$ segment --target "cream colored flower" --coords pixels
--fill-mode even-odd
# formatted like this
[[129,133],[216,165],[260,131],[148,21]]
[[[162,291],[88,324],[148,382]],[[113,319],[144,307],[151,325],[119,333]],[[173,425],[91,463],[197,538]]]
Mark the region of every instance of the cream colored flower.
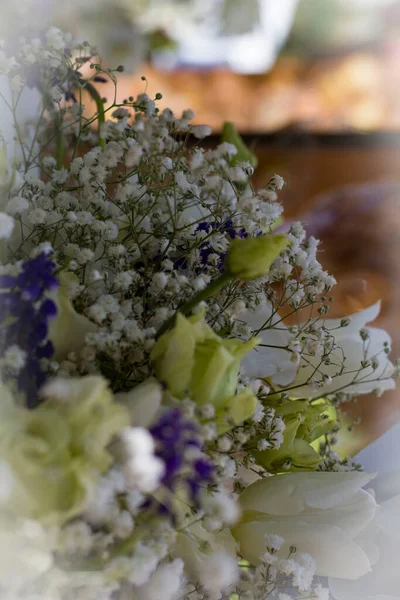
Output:
[[60,361],[65,359],[70,352],[78,352],[84,347],[87,334],[97,331],[98,327],[83,315],[76,312],[68,296],[68,286],[72,284],[77,280],[76,276],[71,273],[61,273],[60,278],[60,286],[58,290],[51,295],[57,306],[57,315],[55,319],[50,322],[49,331],[49,337],[53,343],[55,348],[55,358]]
[[43,403],[33,411],[16,404],[5,386],[0,387],[0,455],[11,471],[10,493],[1,499],[0,509],[18,516],[59,524],[82,513],[94,490],[97,479],[113,462],[108,447],[113,437],[129,424],[129,413],[124,407],[115,403],[106,381],[101,377],[92,376],[68,380],[54,380],[43,390],[47,397]]
[[253,564],[260,564],[260,558],[266,549],[265,534],[280,535],[285,541],[278,555],[284,557],[288,555],[290,546],[296,547],[297,553],[309,553],[316,562],[316,574],[354,579],[368,573],[371,564],[368,549],[363,543],[363,533],[374,517],[376,506],[373,496],[361,488],[372,479],[374,475],[357,472],[312,472],[308,473],[293,473],[268,477],[251,484],[241,495],[239,499],[243,511],[242,522],[232,529],[232,533],[240,545],[240,554]]

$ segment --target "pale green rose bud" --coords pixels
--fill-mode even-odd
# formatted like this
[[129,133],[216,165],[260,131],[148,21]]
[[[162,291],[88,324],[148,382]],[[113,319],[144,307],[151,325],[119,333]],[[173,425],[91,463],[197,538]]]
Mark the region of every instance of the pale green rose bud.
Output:
[[192,317],[187,318],[178,313],[174,327],[160,337],[151,354],[158,380],[167,386],[167,390],[175,397],[181,399],[187,396],[199,405],[212,404],[216,410],[217,420],[221,430],[231,429],[232,425],[228,426],[228,422],[236,424],[251,416],[257,404],[254,394],[247,390],[236,396],[240,363],[243,357],[258,344],[258,339],[253,338],[246,342],[240,340],[221,338],[205,322],[204,315],[200,313]]
[[227,255],[225,263],[225,270],[230,274],[243,280],[250,280],[267,274],[273,261],[288,246],[288,240],[286,235],[281,234],[277,235],[263,235],[254,238],[234,239],[231,243]]
[[220,408],[217,412],[216,418],[217,426],[217,431],[219,435],[224,433],[247,420],[253,415],[256,409],[258,402],[257,398],[250,388],[246,388],[230,398],[225,402],[225,406]]
[[[282,441],[278,447],[265,450],[257,450],[251,451],[256,461],[270,472],[277,473],[287,471],[299,471],[306,470],[311,471],[317,469],[321,461],[321,457],[314,445],[316,441],[335,427],[336,419],[332,416],[329,403],[322,401],[312,404],[307,400],[288,400],[283,402],[271,400],[268,405],[275,409],[275,416],[280,416],[284,422],[285,428],[281,433]],[[255,440],[255,446],[259,440]]]
[[[202,324],[197,315],[188,319],[178,313],[174,327],[169,331],[161,336],[154,347],[151,354],[151,360],[153,361],[158,379],[167,385],[172,394],[178,398],[183,398],[189,390],[194,362],[194,355],[197,339],[200,335]],[[203,319],[202,314],[199,318]]]
[[[17,515],[56,524],[62,523],[82,513],[95,490],[96,482],[100,474],[111,466],[113,459],[107,448],[114,436],[130,423],[128,410],[115,402],[106,382],[102,377],[94,376],[68,380],[54,380],[44,389],[45,401],[33,411],[8,401],[0,406],[0,454],[11,470],[13,481],[11,496],[3,507]],[[3,387],[0,393],[3,398]]]

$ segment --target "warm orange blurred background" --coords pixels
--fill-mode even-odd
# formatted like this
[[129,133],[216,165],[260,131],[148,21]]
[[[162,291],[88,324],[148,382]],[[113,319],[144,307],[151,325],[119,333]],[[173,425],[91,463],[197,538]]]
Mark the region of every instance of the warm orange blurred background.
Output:
[[[306,59],[293,55],[282,56],[269,73],[254,75],[244,75],[235,73],[223,68],[208,70],[181,69],[177,71],[161,71],[145,64],[137,75],[123,77],[119,89],[120,99],[146,91],[151,97],[162,90],[163,98],[159,103],[160,108],[169,107],[178,113],[190,107],[196,114],[195,122],[209,124],[215,132],[219,131],[224,120],[233,121],[239,130],[248,133],[267,133],[289,128],[304,131],[386,131],[400,128],[400,45],[393,43],[376,52],[358,51],[338,57],[323,57]],[[147,78],[147,85],[141,79],[141,75]]]

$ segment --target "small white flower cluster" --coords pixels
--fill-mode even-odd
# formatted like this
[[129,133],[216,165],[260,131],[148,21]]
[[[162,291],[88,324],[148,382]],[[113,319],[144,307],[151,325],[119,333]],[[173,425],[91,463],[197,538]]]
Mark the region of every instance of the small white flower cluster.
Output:
[[287,600],[302,598],[309,600],[329,600],[329,591],[320,584],[315,581],[315,562],[309,554],[303,553],[296,554],[296,548],[291,548],[289,558],[283,558],[278,554],[284,542],[283,538],[278,535],[266,534],[265,539],[266,550],[261,559],[260,565],[253,569],[248,569],[247,565],[243,565],[241,569],[241,577],[236,586],[235,592],[240,600],[262,600],[266,599]]
[[125,457],[125,461],[124,468],[125,478],[128,489],[135,488],[144,493],[148,493],[154,491],[159,485],[161,479],[165,471],[165,467],[163,461],[154,455],[155,447],[154,440],[146,428],[132,427],[121,432],[120,436],[122,441]]

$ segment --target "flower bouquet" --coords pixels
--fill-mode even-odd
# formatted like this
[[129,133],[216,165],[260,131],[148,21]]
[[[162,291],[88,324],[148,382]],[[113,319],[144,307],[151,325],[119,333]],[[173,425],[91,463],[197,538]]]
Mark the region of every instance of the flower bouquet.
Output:
[[[348,592],[344,582],[360,582],[380,558],[371,539],[383,533],[373,493],[364,489],[374,476],[335,451],[340,425],[338,405],[356,395],[392,389],[397,368],[389,361],[390,338],[384,331],[366,326],[379,314],[379,304],[343,319],[329,319],[330,291],[336,280],[317,262],[318,241],[306,235],[301,223],[284,224],[277,194],[284,181],[276,175],[258,192],[251,186],[256,157],[246,148],[232,124],[225,123],[221,144],[207,152],[192,139],[208,136],[209,127],[190,124],[194,114],[188,110],[178,117],[144,93],[119,104],[101,98],[101,82],[116,79],[122,68],[104,69],[89,44],[79,44],[53,27],[44,37],[23,41],[15,55],[4,45],[0,53],[0,69],[12,88],[5,106],[15,130],[16,156],[1,155],[0,390],[0,597],[4,600],[253,600],[299,598],[327,600],[329,583],[338,599]],[[16,115],[26,86],[38,89],[42,99],[37,118],[25,124]]]

